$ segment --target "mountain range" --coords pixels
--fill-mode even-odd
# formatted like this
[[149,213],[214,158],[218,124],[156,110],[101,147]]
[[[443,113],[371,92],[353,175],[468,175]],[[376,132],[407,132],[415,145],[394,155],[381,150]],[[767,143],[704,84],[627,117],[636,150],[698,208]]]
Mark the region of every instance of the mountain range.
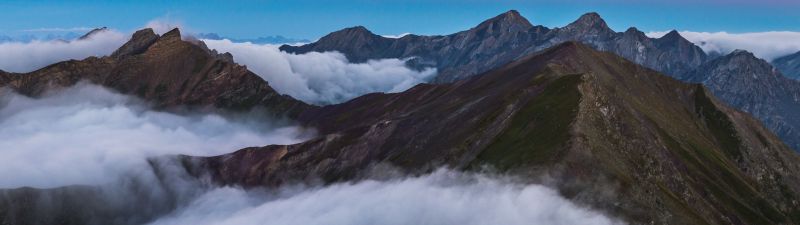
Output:
[[[772,66],[753,56],[736,62],[741,64],[726,64],[712,60],[723,56],[709,56],[699,47],[684,38],[674,30],[659,38],[651,38],[632,26],[624,32],[614,32],[597,13],[587,13],[563,28],[549,28],[532,24],[513,9],[483,22],[471,29],[444,36],[429,36],[407,35],[396,39],[379,36],[360,26],[333,32],[321,38],[316,42],[299,46],[283,45],[281,50],[293,53],[336,51],[344,53],[351,61],[362,62],[369,59],[390,58],[415,58],[408,63],[415,68],[436,67],[439,72],[433,83],[446,83],[464,79],[513,61],[530,54],[566,41],[578,41],[601,51],[608,51],[641,65],[685,81],[702,83],[711,87],[726,87],[722,89],[712,88],[713,93],[727,103],[756,116],[793,148],[800,151],[800,125],[796,115],[800,106],[800,81],[785,79],[781,74],[773,74]],[[752,79],[731,87],[727,80],[711,79],[720,75],[699,74],[697,70],[714,66],[721,67],[730,66],[743,68],[748,65],[756,65],[764,67],[739,70],[717,70],[733,77],[746,76],[756,73],[766,79]],[[795,54],[774,61],[781,70],[790,74],[797,70],[800,60],[789,60],[799,56]],[[764,88],[776,91],[745,91]],[[754,99],[775,99],[760,103]],[[738,52],[734,52],[724,58],[732,57]]]
[[550,28],[533,25],[516,11],[511,10],[483,22],[471,29],[444,36],[422,36],[410,34],[399,38],[388,38],[374,34],[365,28],[360,26],[345,29],[331,33],[321,38],[316,42],[300,46],[283,45],[281,50],[293,53],[336,51],[342,52],[353,62],[362,62],[368,59],[387,58],[414,58],[413,65],[437,67],[439,73],[434,82],[441,83],[456,81],[484,72],[522,57],[566,41],[578,41],[588,44],[601,51],[610,51],[642,65],[670,74],[681,74],[706,61],[707,55],[700,49],[674,31],[658,39],[649,38],[642,32],[633,27],[622,33],[614,32],[597,13],[586,13],[574,22],[562,28]]
[[[742,50],[712,59],[674,31],[659,39],[648,38],[633,28],[623,33],[612,32],[597,14],[589,13],[562,29],[533,26],[514,10],[485,21],[473,29],[446,36],[423,36],[409,35],[396,39],[379,37],[360,27],[337,31],[309,45],[280,47],[292,53],[338,50],[355,62],[388,57],[417,57],[409,62],[412,67],[438,67],[441,73],[434,84],[420,84],[399,94],[371,93],[340,104],[317,107],[276,92],[269,83],[234,61],[229,53],[218,53],[196,39],[182,39],[178,28],[158,36],[150,28],[135,32],[129,41],[109,56],[60,62],[29,73],[0,73],[0,86],[32,97],[51,91],[86,81],[141,98],[161,110],[182,112],[188,110],[249,110],[262,107],[273,114],[285,116],[318,131],[317,137],[297,144],[252,147],[217,156],[165,156],[156,160],[180,160],[181,169],[200,179],[209,179],[218,185],[273,188],[298,182],[337,182],[359,180],[368,171],[389,167],[416,176],[444,167],[462,171],[485,171],[515,176],[528,182],[550,182],[563,196],[634,224],[800,224],[800,156],[779,138],[793,135],[792,104],[798,100],[794,87],[766,62]],[[96,189],[74,186],[51,189],[24,188],[0,190],[0,220],[4,224],[121,224],[139,222],[126,217],[138,212],[127,207],[95,201]],[[782,122],[763,122],[767,118],[784,116]],[[783,135],[774,129],[787,126]],[[57,210],[45,204],[57,202]]]
[[274,44],[297,43],[305,43],[312,42],[306,39],[302,39],[288,38],[280,35],[260,37],[248,39],[246,38],[234,38],[221,36],[215,33],[200,33],[194,36],[200,39],[219,40],[227,39],[233,42],[248,42],[256,44]]

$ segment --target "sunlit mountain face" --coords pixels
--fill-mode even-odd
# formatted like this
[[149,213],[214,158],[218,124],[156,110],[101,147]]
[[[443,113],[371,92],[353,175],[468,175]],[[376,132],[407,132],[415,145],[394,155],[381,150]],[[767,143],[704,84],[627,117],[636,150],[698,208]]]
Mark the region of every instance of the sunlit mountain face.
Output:
[[9,13],[0,17],[0,58],[0,224],[566,224],[800,224],[800,83],[797,79],[800,62],[800,31],[795,28],[800,4],[785,1],[625,2],[607,0],[589,3],[542,1],[528,2],[373,2],[343,1],[323,7],[317,2],[84,2],[0,3]]

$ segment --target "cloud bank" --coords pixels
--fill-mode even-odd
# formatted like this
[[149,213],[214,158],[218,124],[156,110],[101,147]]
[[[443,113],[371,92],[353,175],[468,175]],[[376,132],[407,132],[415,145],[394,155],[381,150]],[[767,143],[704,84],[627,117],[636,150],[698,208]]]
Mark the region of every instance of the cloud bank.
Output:
[[312,52],[305,54],[290,54],[279,50],[278,45],[243,43],[235,43],[228,40],[206,40],[204,42],[211,48],[221,52],[228,52],[232,53],[236,62],[246,65],[249,69],[269,82],[272,87],[282,94],[287,94],[304,101],[316,104],[323,104],[340,103],[365,94],[375,92],[401,92],[417,84],[425,82],[436,74],[436,70],[431,68],[420,71],[416,71],[405,66],[405,60],[397,59],[390,59],[370,60],[364,63],[350,63],[343,54],[336,52]]
[[27,32],[62,32],[83,31],[89,31],[93,29],[94,28],[84,27],[71,27],[67,28],[53,27],[47,27],[45,28],[25,29],[20,31]]
[[370,180],[353,183],[336,184],[324,187],[297,189],[285,189],[281,193],[271,195],[229,187],[216,189],[206,193],[194,200],[186,207],[156,221],[151,225],[188,224],[278,224],[331,225],[346,224],[350,225],[393,224],[460,224],[464,225],[493,224],[531,224],[566,225],[576,224],[593,225],[622,223],[602,214],[579,206],[560,196],[555,190],[539,185],[521,185],[499,178],[493,178],[476,174],[466,174],[445,170],[438,170],[432,174],[420,177],[402,178],[382,181]]
[[[704,32],[681,31],[680,34],[688,40],[696,44],[708,53],[713,52],[718,52],[723,54],[727,54],[737,49],[743,49],[752,52],[758,57],[768,60],[772,60],[776,58],[800,51],[800,32],[780,31],[746,33]],[[648,32],[647,36],[656,38],[664,36],[669,31],[661,32]]]
[[380,35],[383,37],[396,39],[401,38],[408,35],[411,35],[411,33],[400,33],[402,34],[392,35]]
[[301,128],[290,126],[278,126],[267,121],[252,119],[233,121],[214,114],[187,116],[149,110],[147,106],[133,98],[114,93],[104,88],[92,85],[81,84],[37,100],[7,92],[0,93],[0,152],[3,156],[0,161],[0,188],[11,188],[23,186],[50,187],[79,184],[98,184],[111,181],[133,169],[147,167],[147,157],[170,154],[213,155],[227,153],[244,147],[296,143],[307,136]]
[[29,72],[57,62],[73,59],[79,60],[91,56],[100,56],[109,55],[123,44],[129,39],[129,35],[114,31],[107,31],[98,33],[84,40],[63,41],[59,40],[45,41],[35,40],[28,42],[6,42],[0,43],[0,70],[11,72]]

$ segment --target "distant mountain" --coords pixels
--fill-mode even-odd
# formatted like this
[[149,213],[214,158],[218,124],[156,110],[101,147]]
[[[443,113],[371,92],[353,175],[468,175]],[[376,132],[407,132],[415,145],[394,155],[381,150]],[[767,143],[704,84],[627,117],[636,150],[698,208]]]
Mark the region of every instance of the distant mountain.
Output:
[[432,66],[438,68],[439,74],[433,82],[443,83],[457,81],[497,67],[534,52],[539,51],[566,41],[580,41],[599,50],[613,52],[639,64],[669,74],[682,74],[706,61],[708,56],[698,47],[682,37],[675,31],[657,39],[647,37],[644,33],[633,28],[621,33],[611,30],[597,13],[587,13],[574,22],[562,28],[551,29],[546,27],[533,25],[516,11],[511,10],[481,23],[477,26],[468,30],[444,36],[429,36],[409,35],[399,38],[388,38],[373,34],[364,27],[353,27],[334,32],[323,37],[316,42],[301,46],[282,45],[281,50],[293,53],[336,51],[344,53],[351,61],[362,62],[368,59],[387,58],[402,58],[417,57],[408,64],[415,67]]
[[86,34],[84,34],[73,32],[68,32],[66,33],[57,34],[37,35],[28,34],[22,35],[0,35],[0,43],[9,42],[21,42],[25,43],[33,41],[68,41],[75,40],[81,37]]
[[761,120],[764,124],[780,137],[790,146],[796,150],[800,150],[800,81],[789,79],[784,76],[767,62],[756,57],[752,53],[742,50],[737,50],[727,55],[717,58],[680,77],[682,80],[704,84],[713,93],[728,104],[739,109],[750,113]]
[[220,40],[227,39],[233,42],[250,42],[256,44],[275,44],[298,43],[306,43],[311,42],[306,39],[302,39],[288,38],[280,35],[272,36],[261,37],[250,39],[233,38],[227,37],[223,37],[215,33],[201,33],[196,35],[198,39]]
[[604,53],[574,42],[567,42],[480,75],[450,84],[422,84],[404,92],[395,94],[369,94],[341,104],[306,110],[298,119],[305,124],[318,128],[321,136],[302,143],[286,146],[276,145],[243,149],[234,153],[213,157],[183,157],[191,174],[208,175],[224,185],[273,186],[300,181],[318,181],[333,182],[357,179],[360,173],[380,165],[393,165],[408,173],[425,173],[441,166],[464,170],[481,170],[485,165],[532,180],[545,176],[567,197],[610,213],[633,224],[792,224],[800,221],[800,157],[749,115],[735,110],[718,101],[703,85],[683,83],[609,53]]
[[84,40],[89,38],[97,34],[108,31],[108,28],[106,27],[100,27],[102,28],[97,28],[93,29],[85,34],[79,37],[78,40]]
[[790,78],[797,80],[800,80],[800,52],[795,53],[786,56],[780,57],[772,61],[772,64],[785,75]]
[[[800,123],[794,121],[798,111],[794,111],[800,90],[783,86],[794,82],[778,79],[762,60],[754,58],[743,64],[727,66],[738,67],[757,65],[764,67],[751,67],[723,72],[724,76],[747,77],[754,73],[762,74],[772,79],[753,79],[733,85],[722,79],[705,79],[711,76],[718,77],[723,75],[702,74],[710,68],[722,66],[724,56],[715,54],[708,55],[700,48],[684,38],[674,30],[659,38],[650,38],[634,27],[621,33],[611,30],[597,13],[588,13],[563,28],[550,28],[532,25],[516,11],[512,10],[488,20],[469,30],[445,36],[425,36],[409,35],[395,39],[383,37],[373,34],[363,27],[354,27],[334,32],[313,43],[301,46],[281,45],[281,50],[294,53],[303,53],[313,51],[341,51],[352,61],[360,62],[368,59],[417,57],[408,64],[414,68],[435,67],[439,69],[439,74],[432,82],[437,83],[454,82],[497,67],[526,55],[566,41],[579,41],[598,50],[612,52],[636,63],[685,81],[703,83],[711,87],[724,86],[726,90],[711,88],[715,94],[722,95],[721,99],[744,111],[752,113],[794,148],[800,152]],[[788,56],[774,62],[782,70],[792,72],[800,62]],[[781,95],[769,95],[763,92],[776,92],[781,89]]]
[[[71,86],[80,81],[87,81],[113,89],[124,94],[130,94],[151,101],[159,108],[168,108],[181,106],[214,107],[226,109],[247,109],[258,106],[265,107],[279,113],[294,114],[311,106],[287,96],[278,94],[268,83],[245,67],[234,63],[229,53],[221,54],[209,49],[200,41],[182,41],[179,29],[174,29],[160,36],[148,28],[135,32],[130,40],[109,56],[101,57],[90,57],[83,60],[72,60],[57,63],[29,73],[8,73],[0,71],[0,87],[7,87],[25,95],[36,96],[51,89]],[[99,29],[88,33],[87,37],[103,29]]]

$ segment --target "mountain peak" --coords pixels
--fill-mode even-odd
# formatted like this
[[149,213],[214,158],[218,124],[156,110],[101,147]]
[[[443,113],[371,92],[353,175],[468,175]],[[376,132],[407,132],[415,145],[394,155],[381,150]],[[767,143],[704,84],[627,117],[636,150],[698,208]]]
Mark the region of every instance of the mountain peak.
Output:
[[594,33],[604,33],[613,32],[608,26],[598,13],[594,12],[589,12],[581,16],[575,21],[566,26],[565,28],[575,30],[587,31],[591,31]]
[[343,33],[349,35],[375,35],[370,30],[363,26],[358,25],[360,26],[349,27],[333,33],[331,34],[338,33]]
[[500,31],[517,31],[526,30],[532,28],[533,26],[527,19],[520,15],[518,11],[514,10],[510,10],[494,17],[484,21],[474,28],[479,30],[486,29],[490,29]]
[[107,31],[109,29],[106,27],[100,27],[102,28],[97,28],[93,29],[77,39],[80,40],[84,40],[91,37],[92,36],[99,33]]
[[181,37],[181,34],[179,28],[176,27],[166,33],[163,34],[160,39],[164,39],[169,40],[177,38],[179,41]]
[[754,54],[746,50],[742,49],[736,49],[729,54],[732,56],[750,56],[755,57]]
[[151,45],[157,41],[160,37],[150,28],[144,28],[144,29],[137,31],[132,35],[131,39],[118,49],[112,53],[111,58],[122,58],[126,56],[132,55],[139,54],[143,52]]
[[342,29],[338,31],[333,32],[321,38],[320,40],[338,40],[342,41],[346,40],[369,39],[379,38],[382,37],[373,33],[364,26],[353,26],[355,27],[350,27]]
[[673,29],[674,30],[672,30],[660,38],[658,39],[667,40],[671,40],[675,41],[680,40],[684,40],[689,41],[682,37],[678,31]]

